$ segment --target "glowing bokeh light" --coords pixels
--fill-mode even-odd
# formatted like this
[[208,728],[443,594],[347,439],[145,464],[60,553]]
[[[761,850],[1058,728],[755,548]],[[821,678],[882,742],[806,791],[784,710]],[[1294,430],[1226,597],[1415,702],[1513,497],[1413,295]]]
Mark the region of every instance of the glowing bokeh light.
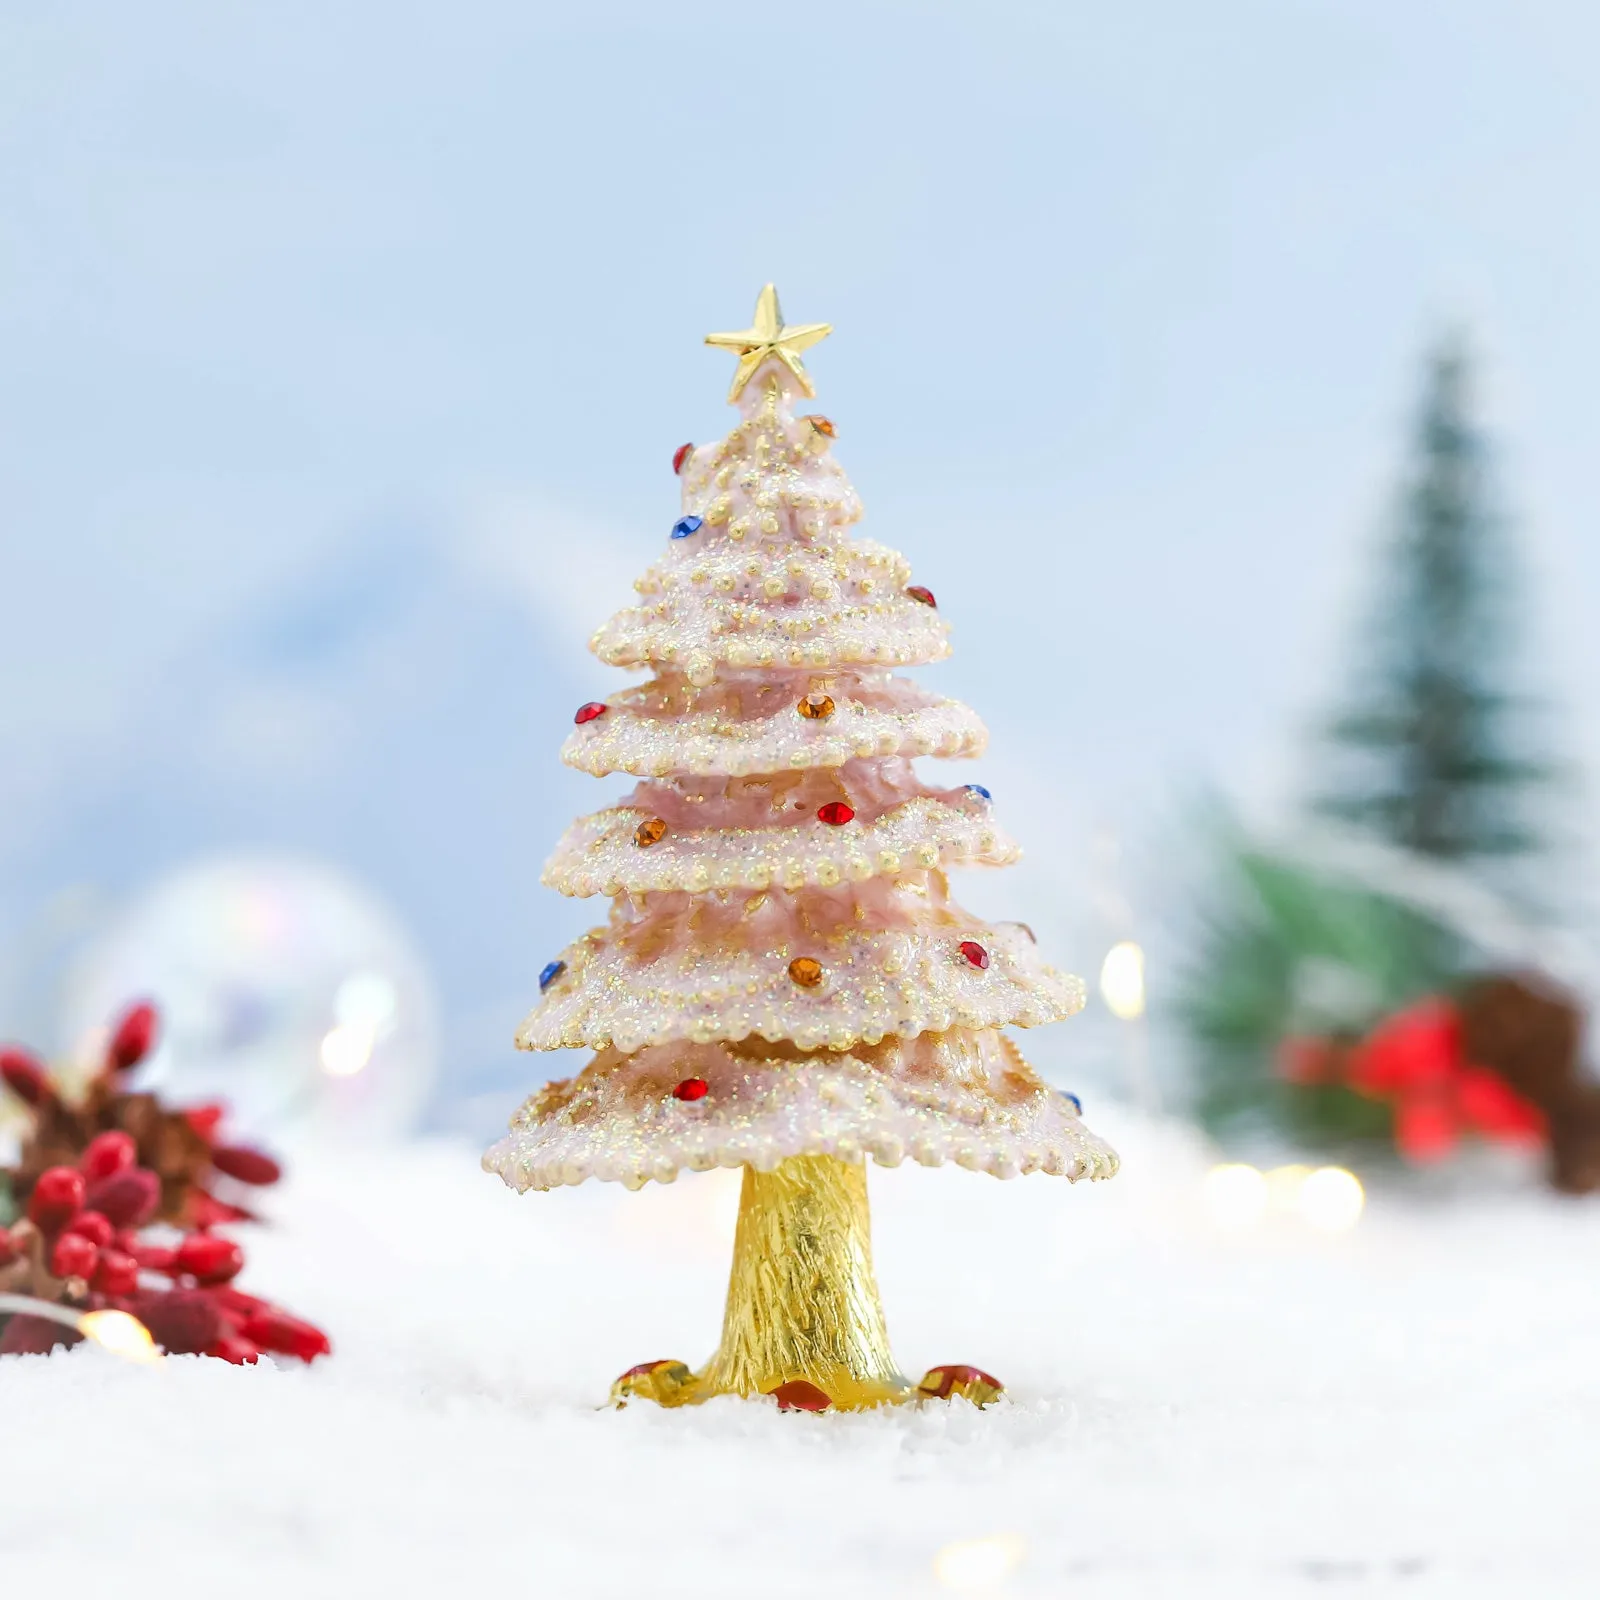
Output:
[[1289,1164],[1269,1169],[1265,1175],[1268,1209],[1277,1213],[1293,1213],[1298,1212],[1301,1190],[1312,1169],[1302,1164]]
[[164,1358],[145,1325],[132,1315],[119,1310],[105,1309],[86,1313],[78,1320],[77,1327],[84,1336],[118,1356],[135,1363],[150,1364],[158,1363]]
[[162,1355],[144,1324],[130,1314],[117,1310],[103,1310],[81,1313],[73,1307],[20,1294],[0,1293],[0,1315],[13,1315],[41,1319],[74,1331],[119,1357],[136,1363],[151,1364],[162,1361]]
[[386,1030],[393,1022],[398,1005],[398,993],[394,983],[386,974],[370,971],[354,973],[341,984],[334,998],[334,1017],[339,1024],[366,1026],[376,1035]]
[[1108,1009],[1121,1020],[1129,1021],[1137,1019],[1145,1011],[1145,959],[1141,946],[1131,941],[1124,941],[1113,946],[1104,959],[1100,974],[1100,986],[1102,998]]
[[371,1059],[376,1041],[374,1029],[363,1023],[341,1023],[328,1031],[323,1037],[319,1049],[320,1060],[325,1071],[333,1077],[351,1077],[362,1071]]
[[1259,1222],[1267,1208],[1269,1195],[1267,1178],[1258,1169],[1247,1164],[1230,1163],[1212,1167],[1204,1181],[1204,1198],[1208,1213],[1219,1226],[1231,1230],[1247,1228]]
[[1364,1189],[1354,1173],[1338,1167],[1325,1167],[1309,1173],[1299,1187],[1297,1209],[1307,1223],[1321,1232],[1334,1233],[1346,1231],[1358,1222],[1365,1205]]
[[942,1547],[935,1556],[933,1565],[936,1578],[945,1587],[960,1591],[973,1592],[991,1589],[1005,1580],[1021,1564],[1025,1546],[1017,1535],[1006,1534],[953,1542]]
[[367,889],[326,864],[278,855],[239,855],[198,861],[163,878],[110,917],[74,960],[62,983],[62,1030],[92,1061],[101,1053],[89,1035],[134,998],[152,998],[162,1012],[158,1048],[138,1069],[134,1089],[160,1090],[172,1101],[226,1100],[234,1124],[269,1144],[305,1132],[361,1143],[379,1142],[412,1130],[432,1096],[437,1057],[437,1011],[428,968],[400,922]]

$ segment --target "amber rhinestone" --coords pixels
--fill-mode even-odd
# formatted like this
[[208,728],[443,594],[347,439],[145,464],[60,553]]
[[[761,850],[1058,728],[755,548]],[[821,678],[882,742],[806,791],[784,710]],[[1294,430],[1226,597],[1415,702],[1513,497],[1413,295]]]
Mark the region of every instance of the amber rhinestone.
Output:
[[937,609],[937,602],[931,590],[924,586],[918,585],[911,585],[906,588],[904,592],[910,598],[931,608]]
[[791,980],[801,987],[811,988],[819,985],[823,978],[823,969],[820,963],[811,957],[801,956],[791,961],[787,970]]
[[815,432],[831,439],[837,436],[836,426],[831,419],[819,414],[811,414],[804,418],[810,425]]
[[825,719],[832,716],[836,709],[834,700],[826,694],[814,694],[803,697],[798,703],[797,709],[802,717],[816,720]]
[[620,1408],[635,1399],[648,1400],[664,1406],[677,1406],[685,1403],[692,1393],[693,1376],[686,1363],[670,1360],[660,1360],[638,1364],[621,1375],[611,1387],[611,1403]]
[[659,818],[651,818],[641,823],[635,831],[635,843],[640,847],[652,846],[661,840],[667,832],[667,826],[664,820]]
[[836,801],[823,804],[817,811],[818,819],[827,824],[837,826],[845,824],[854,819],[855,815],[854,809],[845,802]]
[[961,954],[971,966],[981,969],[987,969],[990,964],[990,956],[985,947],[974,941],[961,941],[959,948]]

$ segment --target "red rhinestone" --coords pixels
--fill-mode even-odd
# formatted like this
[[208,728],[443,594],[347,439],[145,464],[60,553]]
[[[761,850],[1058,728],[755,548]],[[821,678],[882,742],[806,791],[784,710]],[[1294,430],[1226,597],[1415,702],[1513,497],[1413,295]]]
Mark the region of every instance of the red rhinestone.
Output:
[[605,714],[609,707],[605,703],[597,702],[587,702],[578,708],[574,716],[574,723],[580,726],[588,723]]
[[931,590],[922,585],[912,585],[905,589],[906,595],[916,601],[932,608],[937,608],[937,602]]
[[800,1410],[810,1412],[822,1412],[832,1407],[831,1398],[819,1388],[805,1380],[797,1379],[782,1384],[769,1393],[778,1401],[780,1410]]
[[852,807],[842,801],[828,802],[819,808],[817,814],[819,820],[830,825],[843,825],[854,819],[855,813]]
[[696,1101],[707,1095],[709,1087],[705,1079],[697,1077],[690,1077],[680,1082],[673,1090],[674,1097],[682,1101]]
[[677,448],[673,456],[673,470],[675,474],[681,474],[688,458],[693,451],[695,447],[692,443],[686,443]]
[[974,941],[962,941],[959,947],[962,956],[973,966],[980,969],[986,969],[990,964],[990,957],[985,947]]

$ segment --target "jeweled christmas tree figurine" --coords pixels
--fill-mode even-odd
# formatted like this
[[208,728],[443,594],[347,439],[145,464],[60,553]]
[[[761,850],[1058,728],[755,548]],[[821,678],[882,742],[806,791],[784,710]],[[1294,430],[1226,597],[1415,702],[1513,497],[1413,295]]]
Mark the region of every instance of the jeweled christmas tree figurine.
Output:
[[948,654],[947,626],[900,554],[848,534],[861,504],[833,454],[834,424],[794,408],[814,391],[799,354],[829,333],[828,324],[785,326],[769,284],[748,330],[708,338],[740,357],[730,397],[742,418],[723,442],[678,451],[683,503],[658,562],[635,584],[641,603],[614,616],[591,641],[602,662],[653,673],[650,682],[580,708],[562,759],[596,777],[625,772],[642,780],[625,803],[574,823],[547,864],[544,882],[568,895],[613,897],[610,921],[571,945],[540,974],[541,1001],[517,1035],[523,1049],[587,1048],[598,1053],[578,1077],[548,1084],[523,1107],[484,1163],[519,1190],[608,1178],[632,1187],[718,1166],[745,1169],[722,1346],[697,1374],[681,1362],[649,1361],[619,1378],[613,1394],[680,1404],[722,1393],[776,1394],[781,1404],[821,1410],[958,1394],[983,1402],[1001,1387],[976,1367],[938,1367],[913,1386],[892,1359],[871,1263],[865,1163],[954,1163],[1003,1177],[1038,1171],[1074,1178],[1112,1176],[1118,1159],[1081,1121],[1078,1101],[1043,1084],[1001,1029],[1065,1019],[1083,1005],[1083,985],[1044,964],[1025,925],[986,925],[950,900],[945,871],[957,865],[1008,865],[1020,852],[994,821],[984,787],[929,788],[912,758],[977,756],[987,736],[975,714],[892,673]]

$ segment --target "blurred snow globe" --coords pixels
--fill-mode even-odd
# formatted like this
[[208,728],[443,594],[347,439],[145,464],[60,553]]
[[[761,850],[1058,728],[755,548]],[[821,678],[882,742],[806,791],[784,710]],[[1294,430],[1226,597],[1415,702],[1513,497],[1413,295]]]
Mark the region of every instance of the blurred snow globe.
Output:
[[302,859],[262,856],[200,861],[159,882],[108,923],[76,960],[63,990],[64,1032],[78,1060],[97,1060],[110,1022],[130,1003],[148,998],[162,1013],[158,1047],[138,1070],[132,1083],[176,1101],[224,1100],[236,1125],[255,1134],[366,1140],[393,1138],[413,1129],[432,1095],[437,1053],[436,1005],[425,966],[398,919],[367,891],[328,866]]

